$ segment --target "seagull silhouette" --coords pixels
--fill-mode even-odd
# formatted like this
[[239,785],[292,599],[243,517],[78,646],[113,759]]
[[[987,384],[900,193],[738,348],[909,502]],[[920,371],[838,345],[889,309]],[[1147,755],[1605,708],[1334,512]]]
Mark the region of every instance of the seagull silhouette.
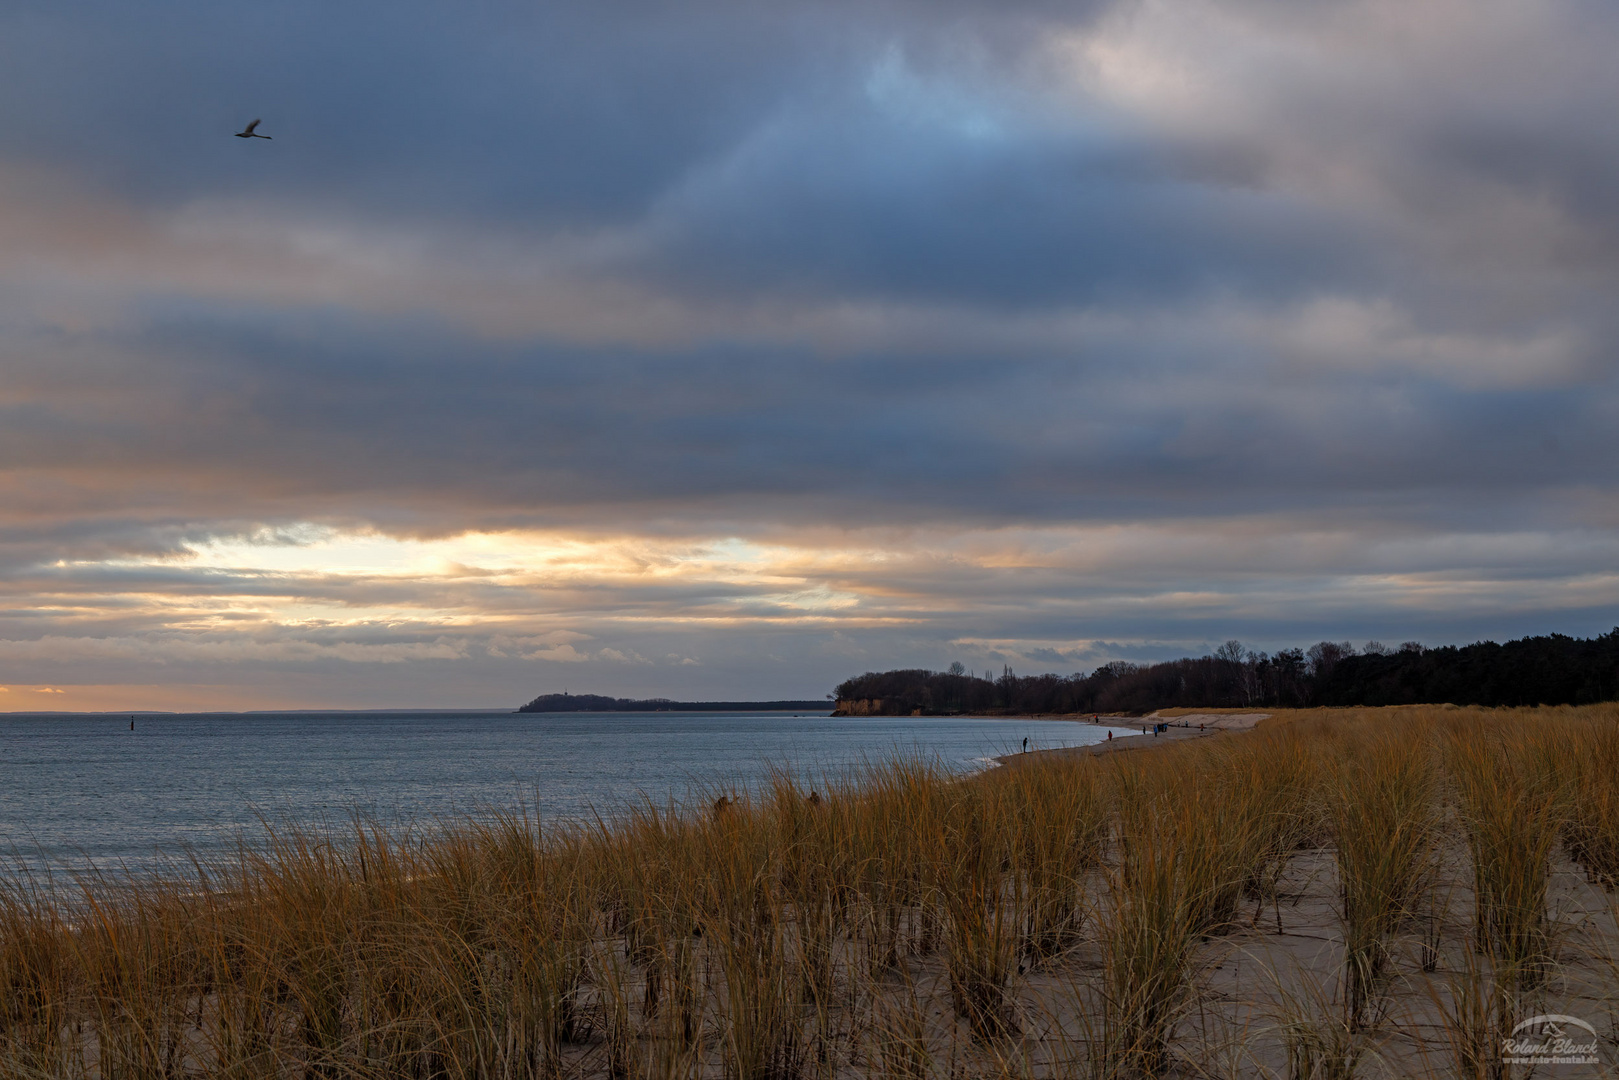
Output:
[[241,132],[235,133],[235,137],[244,138],[253,138],[270,139],[273,137],[255,134],[255,129],[261,123],[261,119],[255,119]]

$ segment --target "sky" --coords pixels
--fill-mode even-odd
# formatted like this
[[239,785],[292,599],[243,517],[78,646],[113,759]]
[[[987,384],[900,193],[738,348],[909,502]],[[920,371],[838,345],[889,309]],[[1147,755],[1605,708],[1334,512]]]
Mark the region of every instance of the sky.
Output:
[[[0,20],[0,711],[508,706],[557,690],[693,699],[822,698],[845,676],[903,666],[1061,674],[1206,652],[1228,638],[1267,651],[1326,639],[1451,644],[1553,632],[1589,637],[1619,621],[1619,8],[1596,0],[872,0],[504,2],[8,0]],[[230,137],[256,116],[270,141]]]

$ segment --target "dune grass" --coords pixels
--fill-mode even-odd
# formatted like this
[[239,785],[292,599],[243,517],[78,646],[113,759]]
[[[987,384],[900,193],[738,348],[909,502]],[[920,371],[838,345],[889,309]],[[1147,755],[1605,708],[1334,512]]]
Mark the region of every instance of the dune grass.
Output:
[[1433,874],[1437,803],[1435,797],[1436,774],[1431,747],[1420,732],[1409,729],[1366,732],[1336,757],[1326,792],[1335,845],[1344,932],[1344,1014],[1351,1031],[1365,1026],[1378,1006],[1380,993],[1391,971],[1390,940],[1401,926],[1414,918]]
[[[1244,1075],[1351,1076],[1377,1062],[1393,999],[1419,983],[1433,1003],[1428,1033],[1408,1058],[1433,1075],[1503,1075],[1489,1043],[1552,993],[1568,950],[1547,907],[1554,860],[1571,857],[1598,889],[1619,879],[1619,708],[1534,710],[1342,710],[1278,715],[1255,731],[1096,757],[1038,759],[965,780],[923,761],[897,760],[809,790],[784,771],[754,792],[711,793],[689,807],[643,804],[589,824],[545,824],[518,812],[408,833],[357,820],[346,833],[269,828],[262,843],[169,879],[0,873],[0,1076],[21,1078],[688,1077],[760,1080],[836,1077],[1199,1075],[1210,1069],[1210,1011],[1237,1007],[1207,989],[1211,973],[1253,943],[1292,941],[1282,928],[1311,888],[1329,888],[1326,961],[1291,975],[1250,962],[1293,1006],[1242,1028]],[[1436,915],[1438,889],[1464,894],[1472,921],[1460,927]],[[1466,870],[1443,881],[1448,859]]]

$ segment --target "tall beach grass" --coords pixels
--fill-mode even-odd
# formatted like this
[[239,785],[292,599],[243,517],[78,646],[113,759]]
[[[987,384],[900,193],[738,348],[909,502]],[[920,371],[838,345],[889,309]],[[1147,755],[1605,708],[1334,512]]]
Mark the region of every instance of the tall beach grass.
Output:
[[[1251,1029],[1251,1057],[1276,1075],[1350,1075],[1362,1068],[1400,980],[1447,979],[1432,1045],[1437,1076],[1489,1065],[1488,1041],[1549,992],[1560,956],[1546,897],[1554,859],[1571,857],[1599,889],[1619,876],[1619,708],[1551,710],[1347,710],[1279,715],[1253,731],[1100,756],[1038,757],[967,779],[920,760],[895,760],[810,789],[784,770],[754,792],[712,792],[683,806],[645,802],[586,824],[541,822],[518,811],[408,832],[361,820],[344,829],[267,828],[262,842],[165,878],[0,872],[0,1076],[92,1078],[712,1078],[766,1080],[848,1076],[1135,1076],[1197,1072],[1196,1041],[1215,1007],[1206,983],[1238,941],[1284,941],[1283,911],[1325,873],[1336,887],[1332,969],[1292,995],[1318,1003],[1282,1024]],[[1472,898],[1466,942],[1431,918],[1441,884]],[[1432,943],[1435,971],[1399,947],[1413,933]],[[1467,867],[1465,881],[1440,882],[1446,852]]]

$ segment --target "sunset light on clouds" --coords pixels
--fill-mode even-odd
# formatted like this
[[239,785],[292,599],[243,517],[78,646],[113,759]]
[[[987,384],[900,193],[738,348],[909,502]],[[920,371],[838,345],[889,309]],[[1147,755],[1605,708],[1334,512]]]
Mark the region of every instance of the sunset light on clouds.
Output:
[[[0,710],[503,706],[559,690],[689,698],[822,698],[843,676],[894,666],[1064,672],[1203,652],[1230,637],[1267,649],[1339,639],[1458,643],[1547,632],[1593,635],[1619,624],[1619,66],[1619,11],[1584,3],[1166,0],[1078,3],[482,4],[21,3],[0,20]],[[273,142],[230,138],[256,115]]]

